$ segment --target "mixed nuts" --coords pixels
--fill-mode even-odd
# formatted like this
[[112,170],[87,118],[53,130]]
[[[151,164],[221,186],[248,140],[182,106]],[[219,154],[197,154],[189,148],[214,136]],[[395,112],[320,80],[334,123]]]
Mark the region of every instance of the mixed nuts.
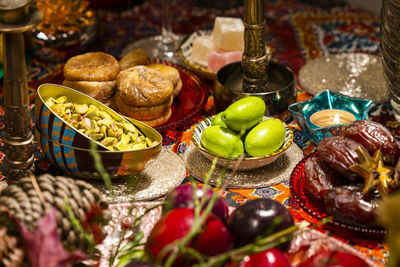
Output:
[[67,102],[67,96],[61,96],[57,98],[50,98],[46,101],[46,105],[55,113],[65,120],[70,125],[83,134],[111,150],[114,151],[137,150],[156,145],[158,143],[145,136],[131,123],[124,121],[116,121],[107,111],[99,109],[96,105],[90,104],[78,104]]

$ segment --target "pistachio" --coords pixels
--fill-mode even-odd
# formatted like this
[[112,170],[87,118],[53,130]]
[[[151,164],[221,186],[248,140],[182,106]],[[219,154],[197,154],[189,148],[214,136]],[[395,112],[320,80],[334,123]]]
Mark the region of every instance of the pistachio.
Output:
[[112,145],[117,142],[117,139],[114,137],[107,137],[103,139],[100,143],[105,146],[109,146]]
[[53,98],[49,98],[45,103],[46,106],[50,108],[55,104],[55,99]]
[[80,114],[74,113],[71,115],[71,119],[79,122],[80,121],[82,120],[82,116]]
[[123,128],[128,132],[133,132],[133,133],[137,132],[137,129],[136,128],[133,124],[125,122],[123,124]]
[[92,119],[95,119],[95,117],[99,118],[100,110],[98,107],[92,104],[90,104],[86,113],[86,116]]
[[63,115],[65,111],[65,106],[63,106],[59,104],[55,104],[51,106],[51,110],[55,113],[60,116],[64,116]]
[[92,133],[90,137],[92,139],[96,141],[97,141],[103,138],[105,136],[101,133]]
[[107,111],[101,111],[99,114],[100,118],[104,119],[108,119],[112,120],[112,119],[111,115],[106,112]]
[[58,97],[55,101],[55,103],[60,104],[62,104],[66,102],[67,98],[66,96],[62,96]]
[[82,119],[81,123],[83,128],[88,129],[86,130],[94,129],[95,127],[95,125],[93,125],[92,120],[90,118],[86,118],[86,117]]
[[65,112],[64,116],[64,120],[68,121],[69,120],[71,119],[72,115],[71,110],[70,109],[66,109]]
[[121,129],[115,124],[117,123],[112,122],[112,124],[111,122],[109,126],[115,131],[118,131],[116,130]]
[[126,150],[130,150],[132,149],[130,145],[126,144],[121,140],[116,144],[115,143],[114,148],[120,151]]
[[113,118],[110,113],[105,110],[101,110],[96,105],[90,104],[79,104],[68,102],[66,96],[62,96],[57,98],[50,98],[44,103],[55,113],[63,118],[68,123],[78,131],[111,150],[120,150],[118,151],[137,149],[141,149],[155,145],[158,143],[145,136],[132,124],[123,120],[118,121]]
[[101,133],[105,136],[107,136],[107,127],[105,126],[101,126],[100,129],[100,133]]
[[74,108],[74,107],[73,103],[67,102],[69,103],[64,103],[66,109],[68,109],[73,110]]
[[138,136],[137,132],[135,133],[130,132],[128,133],[127,134],[132,142],[133,144],[135,142]]
[[[113,124],[113,123],[112,119],[101,119],[103,120],[98,120],[98,124],[101,126],[106,126],[107,128],[111,128],[111,124]],[[114,130],[117,128],[113,127]]]
[[93,126],[96,133],[100,133],[100,127],[96,121],[97,120],[92,119],[91,122],[92,122],[92,126]]
[[130,137],[128,135],[124,134],[123,134],[122,133],[120,141],[124,143],[125,144],[129,144],[130,142]]
[[88,110],[88,106],[87,104],[77,105],[79,104],[74,104],[75,110],[76,113],[81,114],[85,114]]
[[116,136],[116,137],[119,141],[120,139],[121,138],[123,133],[123,129],[119,128],[117,128],[115,132]]
[[[116,134],[114,130],[110,128],[110,129],[107,130],[107,136],[114,137],[116,137]],[[101,127],[105,127],[107,126],[103,126]]]
[[151,147],[153,145],[153,141],[149,138],[147,137],[146,136],[145,141],[148,147]]
[[72,127],[77,128],[78,128],[79,124],[79,122],[73,119],[69,120],[68,122]]
[[139,143],[133,144],[132,148],[133,150],[137,150],[142,149],[147,147],[146,143],[145,142],[141,142]]
[[114,121],[115,125],[120,128],[124,128],[123,125],[123,123],[116,121]]

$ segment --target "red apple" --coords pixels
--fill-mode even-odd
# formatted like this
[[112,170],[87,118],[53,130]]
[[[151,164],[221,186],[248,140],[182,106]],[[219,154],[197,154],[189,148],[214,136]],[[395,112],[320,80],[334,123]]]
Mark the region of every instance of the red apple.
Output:
[[[165,214],[156,224],[150,233],[146,246],[146,250],[148,254],[153,261],[157,260],[160,253],[164,247],[179,239],[183,238],[190,230],[193,226],[194,222],[194,210],[187,208],[177,208],[179,209],[174,209]],[[199,252],[205,255],[212,256],[232,249],[232,242],[230,234],[224,224],[216,217],[212,215],[209,215],[201,229],[201,233],[188,244],[186,245],[195,249]],[[184,266],[188,258],[181,255],[174,264],[174,266]],[[169,254],[160,261],[165,262]]]
[[241,262],[236,265],[232,264],[228,265],[230,267],[236,266],[237,267],[290,267],[292,266],[289,260],[285,255],[284,253],[279,250],[275,248],[272,248],[261,252],[244,257],[244,258]]
[[305,262],[299,265],[299,267],[357,267],[367,267],[369,266],[364,260],[357,256],[353,254],[347,252],[335,251],[325,250],[321,250],[312,256]]
[[[179,186],[167,194],[166,198],[163,205],[163,214],[164,214],[173,209],[180,208],[195,208],[194,195],[194,187],[190,184],[185,184]],[[224,198],[218,197],[212,209],[211,213],[218,217],[225,223],[228,216],[229,210],[228,204]],[[196,190],[196,195],[200,202],[204,197],[208,199],[204,204],[204,208],[206,207],[214,192],[210,189],[206,190],[206,192],[203,192],[203,186],[198,186]]]

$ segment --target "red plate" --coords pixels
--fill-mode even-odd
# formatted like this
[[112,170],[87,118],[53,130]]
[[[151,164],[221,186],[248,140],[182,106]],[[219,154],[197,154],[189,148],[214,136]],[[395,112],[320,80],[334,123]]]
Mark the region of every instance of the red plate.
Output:
[[154,59],[150,59],[149,64],[160,63],[176,68],[180,73],[183,85],[179,95],[175,98],[171,107],[172,114],[169,120],[165,124],[154,127],[157,131],[162,132],[169,130],[173,130],[177,128],[185,125],[194,123],[193,118],[204,110],[208,97],[208,92],[202,80],[189,70],[179,65],[164,61]]
[[[290,182],[290,188],[293,199],[301,208],[314,217],[318,219],[322,219],[328,217],[324,205],[319,201],[314,200],[308,197],[307,193],[305,190],[305,177],[304,166],[307,160],[312,157],[319,157],[318,153],[314,152],[309,155],[301,160],[294,169],[291,175]],[[357,226],[350,225],[334,220],[324,226],[324,228],[334,231],[339,234],[346,237],[355,237],[355,235],[362,235],[368,237],[377,238],[381,238],[386,234],[386,230],[382,228],[364,228]]]

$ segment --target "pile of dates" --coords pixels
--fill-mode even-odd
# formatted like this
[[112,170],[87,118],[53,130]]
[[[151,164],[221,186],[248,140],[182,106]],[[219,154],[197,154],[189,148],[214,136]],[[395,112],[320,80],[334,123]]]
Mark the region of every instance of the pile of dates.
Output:
[[379,201],[383,197],[398,188],[398,175],[400,151],[400,144],[387,128],[376,122],[365,120],[359,120],[351,123],[343,136],[325,137],[317,146],[319,157],[310,157],[305,164],[305,188],[307,195],[316,200],[324,203],[327,214],[333,216],[335,220],[346,224],[364,228],[374,228],[379,227],[377,221]]

